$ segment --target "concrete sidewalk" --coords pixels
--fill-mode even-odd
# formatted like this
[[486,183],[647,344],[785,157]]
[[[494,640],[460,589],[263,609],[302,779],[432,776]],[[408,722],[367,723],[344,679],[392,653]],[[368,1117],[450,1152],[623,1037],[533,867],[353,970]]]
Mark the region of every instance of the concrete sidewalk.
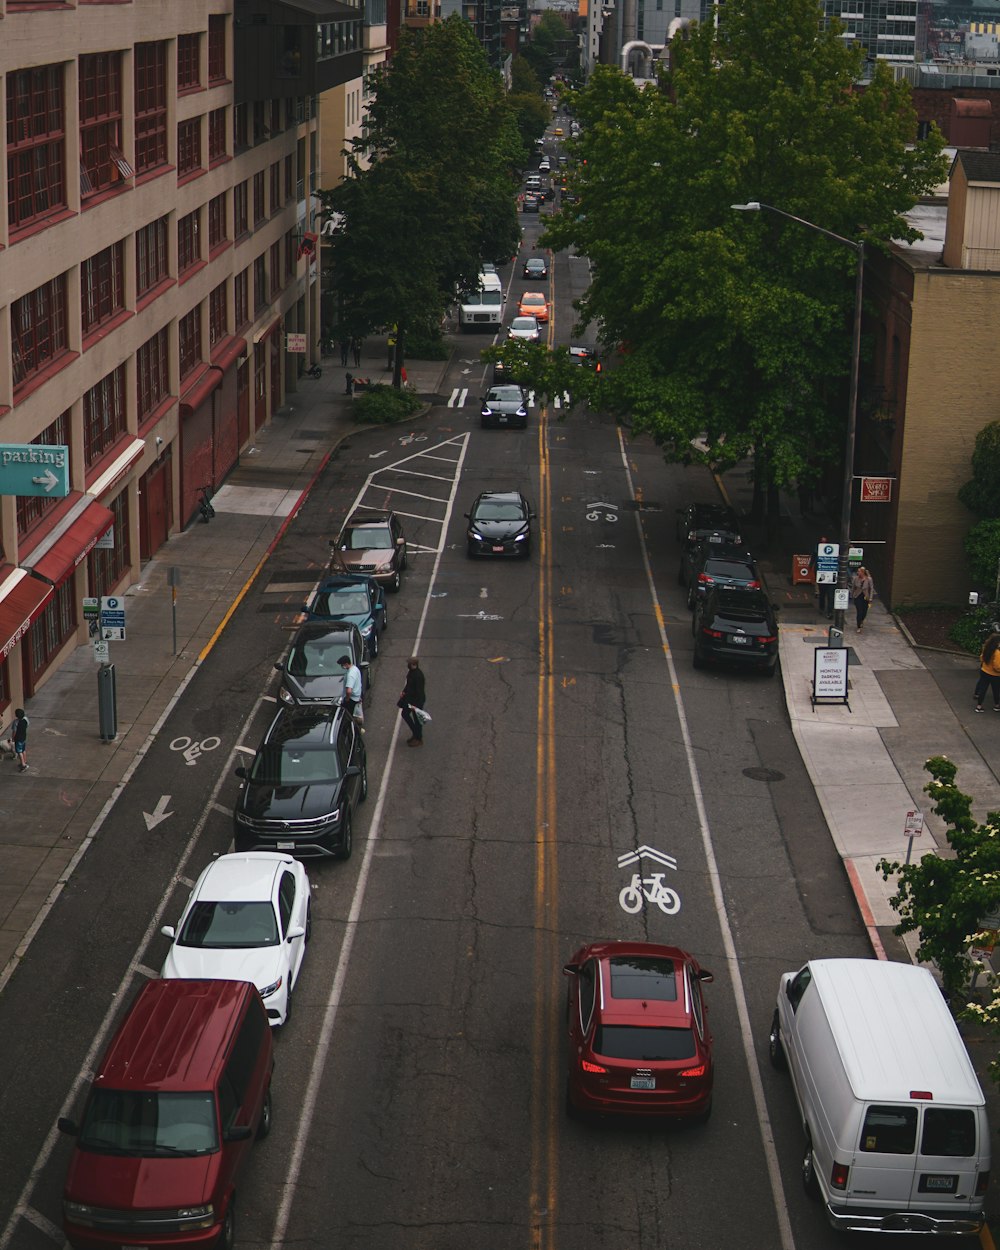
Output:
[[[212,499],[217,515],[208,525],[197,522],[169,540],[143,568],[140,581],[126,592],[127,641],[110,645],[117,681],[118,736],[113,742],[101,742],[97,702],[97,668],[90,643],[79,647],[29,703],[28,772],[19,775],[13,762],[1,762],[0,842],[0,991],[12,974],[20,958],[93,836],[121,786],[136,766],[153,732],[191,677],[234,600],[256,571],[315,477],[340,442],[366,428],[353,421],[353,399],[345,394],[345,371],[327,357],[320,380],[303,379]],[[409,384],[425,399],[436,402],[447,361],[406,361]],[[389,382],[385,339],[371,339],[354,374]],[[171,591],[166,579],[171,566],[180,572],[177,596],[177,654],[174,649]]]

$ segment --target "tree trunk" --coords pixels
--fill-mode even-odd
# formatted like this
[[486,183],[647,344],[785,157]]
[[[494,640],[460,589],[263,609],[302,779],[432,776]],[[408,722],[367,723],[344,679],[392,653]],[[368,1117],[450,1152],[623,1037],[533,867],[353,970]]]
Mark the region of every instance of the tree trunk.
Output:
[[404,342],[405,334],[402,326],[397,325],[394,352],[394,363],[392,384],[394,388],[401,389],[402,385],[402,379],[404,355]]

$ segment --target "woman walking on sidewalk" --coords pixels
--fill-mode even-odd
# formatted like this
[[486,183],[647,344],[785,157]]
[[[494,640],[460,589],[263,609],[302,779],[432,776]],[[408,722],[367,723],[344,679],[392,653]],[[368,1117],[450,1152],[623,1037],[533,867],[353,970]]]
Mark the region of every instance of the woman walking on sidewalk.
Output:
[[858,569],[851,582],[850,593],[856,609],[857,630],[861,633],[874,593],[874,587],[873,580],[868,569],[861,565]]
[[980,674],[975,689],[975,712],[983,712],[983,700],[988,687],[991,690],[995,712],[1000,712],[1000,634],[994,633],[986,639],[980,657]]

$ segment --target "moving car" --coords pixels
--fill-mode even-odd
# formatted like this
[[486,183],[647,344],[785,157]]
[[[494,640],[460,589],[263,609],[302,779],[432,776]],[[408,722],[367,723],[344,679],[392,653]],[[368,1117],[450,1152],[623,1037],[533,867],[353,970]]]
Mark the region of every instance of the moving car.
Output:
[[678,541],[690,546],[701,539],[713,534],[719,534],[724,541],[738,545],[742,542],[739,519],[731,507],[717,503],[693,503],[677,511],[676,533]]
[[491,386],[483,400],[481,412],[481,427],[517,426],[527,428],[527,402],[521,387],[515,383]]
[[544,157],[539,161],[538,168],[540,172],[547,172],[551,171],[551,162],[548,157]]
[[688,595],[689,609],[714,586],[725,586],[740,590],[759,590],[762,586],[755,561],[748,550],[710,538],[697,543],[681,558]]
[[530,279],[543,280],[548,278],[548,265],[546,259],[539,257],[530,257],[526,259],[523,268],[523,278]]
[[301,864],[288,855],[261,851],[221,855],[203,871],[196,882],[177,926],[163,926],[161,932],[172,944],[161,971],[162,978],[213,979],[250,981],[258,988],[271,1026],[284,1025],[291,1014],[292,994],[299,975],[311,929],[309,881]]
[[526,499],[519,491],[486,491],[477,497],[470,512],[464,514],[469,522],[467,533],[467,554],[472,558],[484,555],[529,557],[531,548],[531,520],[535,517]]
[[384,590],[373,578],[366,575],[339,574],[323,580],[303,609],[306,619],[311,621],[346,622],[357,626],[364,641],[367,658],[372,659],[378,655],[380,635],[388,623]]
[[569,979],[567,1009],[568,1073],[566,1093],[566,1113],[595,1112],[672,1116],[706,1120],[711,1111],[713,1080],[712,1040],[701,985],[713,981],[713,973],[701,968],[694,956],[679,948],[642,942],[613,941],[583,946],[562,969]]
[[564,132],[562,127],[558,126],[554,128],[553,133],[555,137],[562,137]]
[[361,670],[363,691],[371,686],[370,667],[365,654],[365,645],[357,626],[348,622],[309,621],[299,627],[294,636],[287,657],[273,666],[282,674],[279,698],[284,704],[298,706],[323,705],[329,707],[339,704],[344,694],[345,672],[338,660],[347,653]]
[[602,372],[602,365],[594,349],[579,345],[570,345],[568,349],[569,358],[572,363],[598,374]]
[[407,547],[402,524],[397,515],[391,511],[357,510],[347,521],[337,539],[331,542],[331,572],[342,572],[366,574],[391,591],[398,591],[401,584],[401,575],[407,566]]
[[694,639],[693,666],[700,669],[710,660],[757,668],[770,676],[774,675],[778,659],[778,629],[773,606],[765,593],[757,590],[735,590],[724,587],[715,587],[696,603],[692,623]]
[[235,769],[243,784],[233,813],[236,851],[265,850],[285,852],[298,857],[333,857],[347,860],[352,853],[354,812],[367,796],[368,784],[364,735],[343,708],[281,709],[266,733],[250,766]]
[[518,306],[518,316],[534,316],[539,325],[547,323],[549,319],[549,308],[547,299],[542,292],[526,291],[521,295]]
[[522,201],[522,213],[537,213],[540,211],[541,197],[541,193],[526,192]]
[[536,316],[515,316],[512,320],[508,332],[508,338],[533,343],[540,342],[540,330]]

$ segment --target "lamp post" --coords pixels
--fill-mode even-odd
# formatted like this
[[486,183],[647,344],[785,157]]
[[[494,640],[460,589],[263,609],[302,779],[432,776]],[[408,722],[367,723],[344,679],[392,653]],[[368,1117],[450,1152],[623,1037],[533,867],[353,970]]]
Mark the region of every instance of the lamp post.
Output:
[[[805,219],[763,202],[751,202],[730,205],[735,211],[752,212],[767,211],[797,223],[851,249],[856,255],[855,292],[843,485],[841,506],[837,589],[844,590],[848,585],[848,554],[850,540],[860,354],[864,260],[864,241],[852,240],[817,225]],[[833,629],[830,634],[830,645],[843,645],[846,612],[843,607],[835,610]]]

